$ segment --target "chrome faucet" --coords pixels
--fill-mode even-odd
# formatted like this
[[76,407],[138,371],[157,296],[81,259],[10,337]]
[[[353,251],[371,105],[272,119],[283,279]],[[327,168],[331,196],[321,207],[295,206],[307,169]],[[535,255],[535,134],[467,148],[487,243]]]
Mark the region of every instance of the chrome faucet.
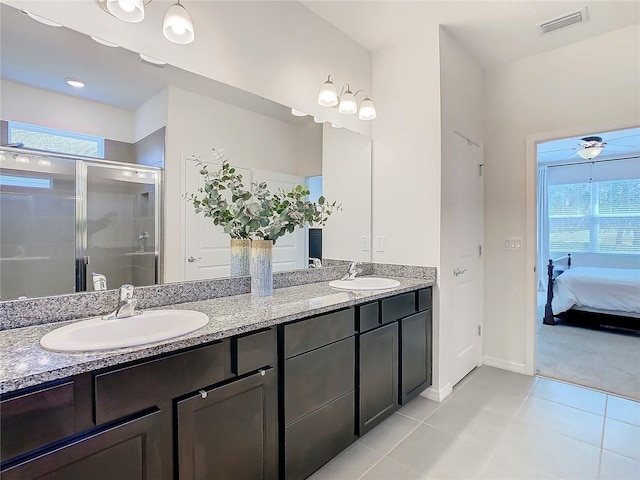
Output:
[[314,269],[323,267],[322,266],[322,263],[320,259],[312,257],[308,259],[312,262],[309,266],[309,268],[314,268]]
[[341,279],[341,281],[353,280],[355,279],[357,274],[362,273],[362,269],[360,269],[356,268],[358,264],[358,262],[351,262],[349,265],[347,272]]
[[133,298],[133,293],[134,289],[133,285],[125,284],[120,287],[119,292],[119,302],[117,308],[111,313],[102,317],[103,320],[110,320],[135,316],[142,314],[141,310],[136,311],[135,309],[137,305],[137,299]]

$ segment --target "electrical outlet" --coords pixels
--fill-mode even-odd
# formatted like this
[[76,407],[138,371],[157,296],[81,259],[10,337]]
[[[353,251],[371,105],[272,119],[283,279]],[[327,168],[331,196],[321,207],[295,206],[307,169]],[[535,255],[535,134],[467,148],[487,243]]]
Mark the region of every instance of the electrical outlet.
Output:
[[366,252],[370,251],[370,237],[368,236],[362,236],[361,241],[361,250]]
[[378,236],[376,239],[376,251],[379,252],[384,252],[385,248],[385,237],[383,236]]

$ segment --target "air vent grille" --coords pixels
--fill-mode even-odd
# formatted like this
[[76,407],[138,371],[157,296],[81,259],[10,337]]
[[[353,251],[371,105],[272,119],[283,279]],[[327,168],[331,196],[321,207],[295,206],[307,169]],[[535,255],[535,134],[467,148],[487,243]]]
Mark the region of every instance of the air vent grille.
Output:
[[571,25],[583,22],[587,20],[587,14],[586,7],[581,9],[539,24],[537,25],[539,29],[539,34],[546,34]]

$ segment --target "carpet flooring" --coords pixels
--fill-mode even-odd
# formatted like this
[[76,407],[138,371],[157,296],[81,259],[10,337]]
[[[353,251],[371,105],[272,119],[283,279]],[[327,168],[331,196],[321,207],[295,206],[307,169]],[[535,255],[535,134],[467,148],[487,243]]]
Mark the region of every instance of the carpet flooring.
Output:
[[608,392],[640,401],[640,337],[564,325],[551,326],[542,324],[543,306],[538,305],[537,316],[536,361],[536,372],[540,375]]

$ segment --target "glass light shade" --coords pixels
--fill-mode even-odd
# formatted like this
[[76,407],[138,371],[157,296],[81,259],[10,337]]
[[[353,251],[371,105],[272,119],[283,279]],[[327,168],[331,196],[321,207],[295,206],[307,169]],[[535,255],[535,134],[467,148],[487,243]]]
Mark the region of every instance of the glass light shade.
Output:
[[338,124],[332,123],[331,122],[331,126],[334,128],[342,128],[342,126]]
[[145,17],[143,0],[107,0],[107,8],[110,13],[121,20],[132,23],[137,23],[142,21]]
[[163,61],[150,56],[142,53],[139,53],[139,58],[143,61],[150,64],[162,67],[166,65],[166,62]]
[[66,78],[65,80],[68,85],[73,87],[76,88],[82,88],[86,85],[85,84],[84,82],[78,79],[72,78]]
[[17,163],[26,164],[30,164],[30,158],[26,155],[22,154],[18,154],[15,158],[15,162]]
[[91,36],[89,37],[99,44],[112,48],[116,48],[120,46],[116,44],[108,41],[107,41],[95,36]]
[[374,103],[368,98],[364,98],[366,99],[361,103],[359,111],[359,120],[372,120],[376,118],[376,111]]
[[324,120],[316,116],[314,116],[314,122],[320,124],[324,123],[327,121],[325,120]]
[[307,116],[307,113],[304,112],[296,109],[292,107],[291,111],[292,115],[296,116],[301,117]]
[[349,90],[343,94],[340,100],[338,109],[339,113],[348,114],[352,114],[357,113],[358,109],[357,108],[357,104],[356,99],[353,93]]
[[50,160],[48,159],[39,159],[37,163],[38,166],[49,167],[52,165]]
[[578,155],[584,159],[592,159],[597,157],[602,151],[604,147],[600,146],[591,146],[577,151]]
[[331,80],[327,80],[322,86],[319,92],[318,97],[318,104],[331,107],[338,104],[338,97],[336,88]]
[[181,4],[177,3],[169,8],[165,15],[163,25],[163,35],[171,42],[179,44],[189,44],[195,39],[193,22],[186,9]]

